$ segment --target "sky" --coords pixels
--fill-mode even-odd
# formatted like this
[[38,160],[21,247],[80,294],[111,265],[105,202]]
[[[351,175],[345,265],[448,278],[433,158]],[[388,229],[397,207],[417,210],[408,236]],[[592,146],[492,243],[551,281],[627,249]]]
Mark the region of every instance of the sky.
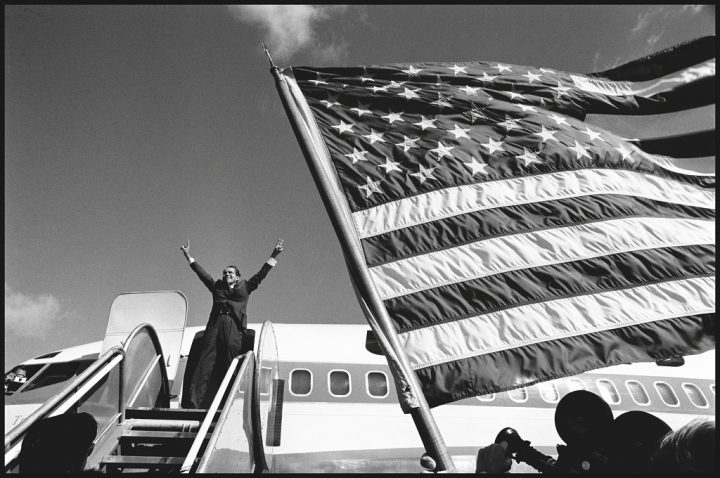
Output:
[[[124,292],[178,290],[188,298],[187,326],[205,325],[211,305],[210,295],[188,266],[178,246],[189,239],[193,256],[217,278],[225,265],[236,264],[246,279],[262,267],[280,236],[286,249],[248,304],[250,322],[307,323],[365,323],[335,234],[280,102],[260,41],[265,41],[277,66],[347,66],[435,61],[495,61],[582,73],[607,69],[680,42],[715,33],[715,7],[682,5],[530,6],[443,6],[423,5],[281,6],[5,5],[5,145],[4,170],[5,368],[46,352],[102,339],[113,298]],[[704,109],[699,118],[714,125],[714,109]]]

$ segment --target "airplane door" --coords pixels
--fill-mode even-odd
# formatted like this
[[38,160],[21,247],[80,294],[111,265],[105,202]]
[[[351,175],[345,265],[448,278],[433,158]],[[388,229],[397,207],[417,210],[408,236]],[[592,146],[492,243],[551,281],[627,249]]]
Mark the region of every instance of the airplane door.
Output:
[[107,327],[100,354],[121,343],[135,327],[143,323],[148,323],[153,326],[158,336],[163,352],[168,376],[171,380],[176,374],[187,315],[187,299],[181,291],[153,291],[151,292],[136,292],[119,294],[113,301],[111,305]]

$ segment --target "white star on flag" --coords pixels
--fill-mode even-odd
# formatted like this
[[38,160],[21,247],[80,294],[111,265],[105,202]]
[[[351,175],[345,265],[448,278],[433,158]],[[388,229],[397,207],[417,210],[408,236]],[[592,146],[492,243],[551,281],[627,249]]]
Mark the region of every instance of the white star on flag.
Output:
[[508,92],[510,96],[512,101],[514,101],[518,98],[520,98],[524,100],[526,100],[526,98],[521,94],[516,93],[512,92]]
[[518,108],[522,109],[523,112],[531,111],[537,113],[537,111],[534,106],[528,105],[518,104],[513,105],[518,107]]
[[454,124],[454,128],[451,132],[450,130],[449,133],[452,133],[455,137],[456,140],[462,137],[469,139],[471,138],[466,134],[472,129],[461,128],[458,124]]
[[389,85],[386,85],[382,86],[377,86],[367,87],[370,91],[371,89],[373,93],[377,93],[378,91],[387,92]]
[[362,76],[357,77],[361,80],[361,83],[363,83],[367,81],[373,81],[374,76],[372,75],[368,75],[366,71],[365,74]]
[[370,105],[360,104],[359,103],[358,107],[351,108],[351,111],[353,111],[357,113],[360,118],[364,114],[371,114],[371,111],[366,108]]
[[537,80],[539,81],[541,77],[541,75],[540,74],[536,74],[529,71],[525,74],[524,74],[520,76],[524,76],[528,78],[528,82],[530,85],[533,81]]
[[539,68],[539,70],[543,73],[550,74],[555,73],[555,71],[551,69],[543,68]]
[[417,123],[412,124],[420,126],[423,131],[427,128],[433,127],[434,128],[438,128],[433,123],[437,120],[435,119],[428,119],[421,115],[421,121]]
[[555,121],[557,125],[559,125],[563,124],[567,126],[569,126],[569,124],[564,116],[558,115],[554,113],[551,114],[547,116],[549,117]]
[[521,129],[521,126],[513,119],[506,115],[506,120],[503,122],[497,123],[498,125],[503,126],[505,127],[506,131],[507,132],[508,132],[513,129]]
[[493,67],[498,69],[498,73],[502,73],[501,72],[506,70],[510,72],[512,72],[511,68],[509,66],[502,64],[497,64],[493,66]]
[[391,124],[395,121],[404,121],[401,114],[399,113],[394,113],[391,111],[386,115],[380,117],[384,118]]
[[602,140],[601,135],[600,133],[590,130],[590,128],[586,126],[586,130],[585,131],[581,131],[581,133],[588,135],[590,139],[590,141],[594,141],[598,139]]
[[466,67],[461,67],[454,64],[453,67],[449,67],[447,68],[454,71],[454,76],[458,76],[456,75],[460,72],[467,74]]
[[482,78],[480,78],[481,81],[486,82],[491,81],[489,82],[494,82],[494,81],[496,78],[496,76],[490,75],[488,73],[484,72]]
[[473,102],[471,108],[470,112],[471,124],[472,122],[473,124],[476,119],[486,119],[488,118],[475,107],[475,106]]
[[341,134],[347,131],[347,132],[351,132],[354,125],[353,123],[344,123],[344,121],[340,120],[340,124],[330,126],[333,128],[337,128],[339,133],[340,134]]
[[391,82],[388,86],[388,88],[401,88],[407,82],[397,82],[393,80],[391,80]]
[[404,86],[404,90],[402,93],[398,93],[399,96],[403,96],[407,99],[419,98],[419,95],[415,92],[420,90],[419,89],[415,89],[415,90],[405,87]]
[[379,165],[377,166],[385,169],[385,173],[386,175],[393,171],[401,171],[401,170],[398,166],[399,163],[390,160],[389,157],[385,156],[385,164]]
[[362,135],[362,136],[367,138],[370,142],[370,144],[374,144],[376,142],[386,142],[383,138],[383,134],[375,132],[374,129],[371,129],[371,133],[366,135]]
[[438,162],[445,156],[449,156],[447,157],[453,158],[453,155],[449,152],[455,147],[444,145],[442,142],[438,142],[438,147],[430,150],[430,152],[435,152],[438,156],[437,160]]
[[365,192],[365,197],[368,198],[374,193],[381,193],[379,186],[380,181],[373,181],[366,175],[366,184],[357,187]]
[[400,70],[402,71],[410,76],[418,76],[419,72],[423,70],[421,69],[417,69],[413,66],[411,64],[407,70]]
[[472,172],[472,176],[475,176],[477,173],[488,174],[488,168],[487,164],[478,161],[475,157],[471,157],[471,162],[463,162],[466,166],[470,168]]
[[431,168],[425,168],[421,165],[419,165],[419,171],[416,173],[410,173],[411,176],[416,176],[419,180],[422,185],[427,179],[435,179],[433,176],[433,172],[436,168],[435,167]]
[[334,106],[340,106],[340,103],[337,102],[329,98],[326,100],[321,100],[321,104],[322,102],[328,109]]
[[468,95],[477,96],[477,92],[479,89],[479,87],[472,87],[468,85],[465,86],[458,89],[464,92]]
[[367,154],[367,151],[361,150],[356,149],[358,148],[353,148],[353,153],[349,154],[345,154],[345,156],[350,158],[352,160],[353,164],[355,164],[359,161],[365,161],[369,160],[364,156]]
[[618,146],[620,147],[613,148],[616,150],[621,153],[622,159],[623,160],[627,160],[631,155],[631,151],[626,149],[623,145]]
[[567,95],[568,93],[567,92],[573,88],[562,86],[559,80],[557,80],[557,87],[551,87],[551,89],[555,90],[557,93],[557,98],[561,98],[563,95]]
[[560,141],[558,140],[553,135],[558,131],[556,130],[550,130],[546,129],[545,125],[541,125],[541,132],[535,133],[532,134],[535,135],[542,137],[542,143],[544,143],[548,140],[553,139],[551,140]]
[[523,152],[524,151],[522,155],[516,155],[517,158],[524,160],[525,164],[525,166],[528,166],[533,163],[541,163],[536,154],[528,150],[526,149],[528,148],[523,148]]
[[441,108],[443,107],[452,108],[452,104],[447,101],[451,99],[451,97],[446,97],[438,93],[438,98],[437,100],[430,103],[430,104],[434,104]]
[[503,141],[496,141],[492,139],[494,138],[488,137],[488,142],[486,143],[481,143],[481,146],[485,146],[488,150],[488,154],[492,155],[494,152],[501,151],[505,151],[503,147],[502,148]]
[[317,86],[321,84],[323,84],[327,85],[328,83],[322,79],[319,73],[317,73],[317,79],[313,80],[309,80],[309,82],[314,83],[316,87]]
[[415,143],[420,140],[417,138],[412,139],[406,136],[404,136],[404,141],[400,143],[396,143],[396,146],[401,147],[403,147],[405,153],[406,152],[412,148],[418,148],[418,147]]
[[575,145],[576,146],[567,148],[575,151],[576,155],[576,159],[579,159],[584,156],[590,159],[591,159],[591,155],[589,154],[587,149],[582,146],[575,139]]

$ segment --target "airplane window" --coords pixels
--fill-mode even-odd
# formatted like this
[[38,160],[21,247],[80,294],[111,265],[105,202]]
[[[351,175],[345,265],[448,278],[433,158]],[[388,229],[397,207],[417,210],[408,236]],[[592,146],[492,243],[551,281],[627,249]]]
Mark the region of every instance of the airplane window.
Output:
[[294,369],[290,376],[290,390],[293,395],[302,396],[309,395],[312,389],[312,375],[310,371],[305,369]]
[[655,387],[664,403],[669,406],[679,406],[679,400],[670,386],[670,385],[664,382],[655,382]]
[[481,401],[493,401],[495,398],[495,393],[490,393],[492,394],[489,394],[477,396],[477,399]]
[[683,383],[682,387],[688,397],[695,406],[700,408],[704,408],[708,407],[708,403],[702,392],[696,385],[689,383]]
[[39,364],[29,365],[22,365],[16,366],[9,370],[5,372],[6,376],[8,372],[13,371],[19,367],[24,369],[26,373],[26,380],[30,380],[37,372],[47,365],[48,364],[44,363]]
[[335,396],[346,396],[350,394],[350,377],[347,371],[339,370],[335,370],[330,372],[328,377],[330,393]]
[[555,403],[559,401],[559,393],[554,383],[550,382],[544,382],[537,385],[541,396],[546,402]]
[[640,405],[649,405],[650,401],[649,397],[645,389],[641,383],[637,381],[633,380],[628,380],[626,383],[626,387],[630,393],[631,396],[636,403]]
[[620,403],[620,397],[618,392],[614,384],[609,380],[605,379],[601,379],[597,381],[598,388],[602,396],[608,403],[612,404],[616,404]]
[[575,378],[569,378],[566,382],[570,392],[578,390],[587,390],[587,388],[585,384],[581,379]]
[[369,372],[366,377],[368,394],[372,397],[378,398],[382,398],[388,396],[388,385],[387,378],[385,374],[381,372]]
[[47,368],[30,383],[25,388],[22,393],[52,385],[57,383],[64,382],[75,376],[80,374],[84,370],[94,361],[86,360],[84,361],[77,361],[58,363],[52,364]]
[[46,401],[65,387],[68,383],[88,367],[95,360],[77,360],[75,361],[54,363],[49,365],[45,364],[31,365],[27,367],[29,377],[27,385],[18,392],[6,397],[6,404],[42,403]]
[[509,397],[514,401],[517,402],[524,402],[528,400],[528,394],[526,389],[525,387],[513,390],[507,392]]
[[259,384],[260,388],[260,394],[266,396],[271,393],[272,385],[272,377],[273,369],[269,367],[261,367],[260,372]]

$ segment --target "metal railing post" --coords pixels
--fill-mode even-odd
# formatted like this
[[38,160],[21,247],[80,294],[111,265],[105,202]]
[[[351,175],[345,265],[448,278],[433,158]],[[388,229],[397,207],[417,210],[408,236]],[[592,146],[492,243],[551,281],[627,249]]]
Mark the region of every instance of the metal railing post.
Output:
[[119,363],[119,371],[118,410],[120,415],[119,418],[119,423],[122,423],[124,420],[125,404],[125,388],[124,383],[125,359]]

